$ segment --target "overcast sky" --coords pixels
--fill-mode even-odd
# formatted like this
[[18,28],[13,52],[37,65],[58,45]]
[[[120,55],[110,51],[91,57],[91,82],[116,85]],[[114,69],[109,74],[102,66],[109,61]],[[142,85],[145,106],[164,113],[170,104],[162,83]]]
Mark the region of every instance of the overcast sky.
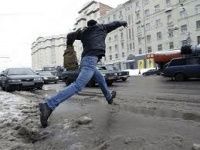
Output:
[[[0,69],[10,67],[31,67],[31,44],[37,37],[42,36],[47,36],[52,35],[63,34],[67,33],[71,29],[72,29],[75,22],[76,17],[78,17],[78,12],[86,2],[90,0],[2,0],[0,3]],[[99,0],[99,1],[112,7],[115,7],[120,4],[125,2],[127,0]],[[1,58],[3,57],[9,57],[7,58]]]

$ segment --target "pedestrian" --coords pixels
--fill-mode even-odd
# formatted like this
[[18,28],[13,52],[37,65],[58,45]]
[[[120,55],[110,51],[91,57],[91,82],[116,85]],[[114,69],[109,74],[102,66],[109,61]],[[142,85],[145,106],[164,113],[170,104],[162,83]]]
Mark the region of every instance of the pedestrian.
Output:
[[48,119],[52,112],[58,105],[64,101],[69,99],[70,97],[79,92],[85,87],[92,77],[93,77],[100,87],[108,103],[108,104],[112,104],[113,100],[116,96],[116,91],[109,91],[107,84],[104,77],[102,75],[97,69],[96,66],[98,62],[104,55],[105,57],[105,39],[108,33],[122,26],[124,27],[128,26],[126,21],[116,21],[106,24],[98,24],[97,21],[93,20],[89,20],[87,23],[87,27],[83,28],[82,30],[78,30],[69,34],[68,33],[67,40],[68,40],[67,44],[72,45],[75,39],[76,40],[81,40],[83,47],[83,51],[81,56],[80,71],[79,75],[76,80],[76,81],[71,84],[68,86],[66,88],[50,98],[46,99],[46,103],[41,103],[39,104],[40,114],[40,119],[42,127],[47,127],[47,123]]

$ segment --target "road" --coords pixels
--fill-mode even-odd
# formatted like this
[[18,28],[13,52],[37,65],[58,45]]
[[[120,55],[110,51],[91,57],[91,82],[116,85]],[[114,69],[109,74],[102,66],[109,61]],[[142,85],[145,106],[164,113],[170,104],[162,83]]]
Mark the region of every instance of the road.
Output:
[[[194,143],[200,143],[200,81],[174,82],[161,77],[154,76],[152,77],[132,77],[126,82],[117,82],[110,88],[117,91],[117,96],[114,105],[107,105],[107,104],[99,88],[86,88],[77,95],[64,102],[55,110],[50,118],[48,127],[39,131],[49,132],[49,136],[44,139],[35,141],[29,149],[46,150],[115,150],[186,150],[191,149]],[[63,89],[65,85],[61,83],[59,84],[53,84],[45,85],[44,89],[39,91],[31,92],[31,95],[26,94],[29,92],[14,92],[14,94],[37,101],[42,101],[43,98],[50,96]],[[85,124],[78,124],[77,121],[81,116],[86,116],[92,119],[92,122]]]

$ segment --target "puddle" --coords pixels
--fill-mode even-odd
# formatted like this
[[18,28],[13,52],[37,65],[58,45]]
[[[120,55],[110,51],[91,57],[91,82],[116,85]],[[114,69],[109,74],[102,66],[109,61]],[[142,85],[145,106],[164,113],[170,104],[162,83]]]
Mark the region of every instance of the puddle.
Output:
[[156,116],[166,118],[164,117],[169,118],[179,118],[185,120],[189,120],[193,121],[200,122],[200,114],[198,114],[190,112],[191,113],[187,112],[182,112],[174,110],[165,109],[161,109],[154,107],[150,108],[142,107],[137,107],[129,105],[122,105],[124,104],[120,105],[120,110],[123,110],[131,112],[138,114],[141,114],[149,116]]

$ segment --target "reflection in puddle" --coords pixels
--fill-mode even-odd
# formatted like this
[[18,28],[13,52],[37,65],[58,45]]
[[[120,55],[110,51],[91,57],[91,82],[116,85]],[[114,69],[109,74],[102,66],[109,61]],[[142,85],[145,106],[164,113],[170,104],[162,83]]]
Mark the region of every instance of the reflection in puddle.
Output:
[[200,122],[200,116],[199,114],[184,112],[182,112],[174,110],[167,110],[161,109],[163,110],[153,107],[154,108],[138,107],[127,105],[121,105],[120,108],[122,110],[128,111],[138,114],[143,114],[149,116],[167,117],[172,118],[179,118],[185,120],[191,120],[193,121]]

